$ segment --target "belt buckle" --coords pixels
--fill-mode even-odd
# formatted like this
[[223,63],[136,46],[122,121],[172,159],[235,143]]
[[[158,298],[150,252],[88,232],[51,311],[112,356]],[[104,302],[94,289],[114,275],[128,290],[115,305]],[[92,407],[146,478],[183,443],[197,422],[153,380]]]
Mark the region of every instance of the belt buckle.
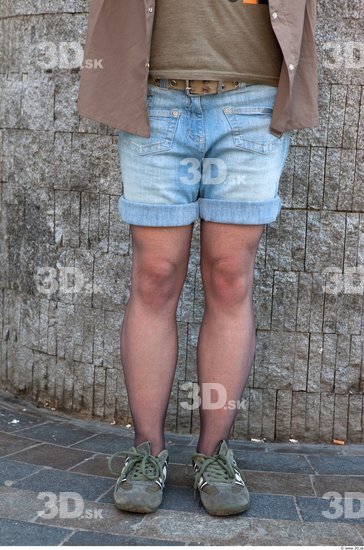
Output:
[[189,85],[191,81],[192,80],[186,79],[185,80],[185,90],[187,95],[190,96],[200,95],[201,94],[191,92],[191,86]]
[[216,92],[209,92],[205,93],[195,92],[191,92],[191,86],[189,85],[191,81],[190,79],[185,79],[186,86],[185,87],[186,94],[189,96],[202,96],[214,94],[218,93],[218,91]]

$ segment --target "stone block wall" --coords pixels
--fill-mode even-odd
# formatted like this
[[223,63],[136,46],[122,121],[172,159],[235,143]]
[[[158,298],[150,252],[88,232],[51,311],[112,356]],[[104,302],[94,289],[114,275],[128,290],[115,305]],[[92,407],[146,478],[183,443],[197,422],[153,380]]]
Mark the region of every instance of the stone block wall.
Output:
[[[131,246],[129,227],[118,218],[117,203],[122,187],[117,156],[117,131],[77,116],[76,105],[82,49],[85,39],[88,4],[87,0],[2,0],[0,7],[0,308],[1,330],[0,353],[0,387],[52,407],[72,413],[128,424],[130,419],[119,351],[119,331],[130,288]],[[254,299],[257,327],[257,348],[254,363],[234,427],[234,437],[274,440],[329,441],[334,437],[355,443],[364,442],[363,427],[364,371],[363,367],[364,213],[364,6],[361,0],[319,0],[317,41],[320,65],[320,127],[293,133],[292,149],[279,187],[284,207],[277,221],[266,227],[258,249],[255,272]],[[177,311],[179,346],[178,362],[166,423],[168,431],[198,432],[198,410],[188,411],[182,404],[196,379],[196,346],[204,303],[199,266],[199,223],[195,224],[188,273]]]

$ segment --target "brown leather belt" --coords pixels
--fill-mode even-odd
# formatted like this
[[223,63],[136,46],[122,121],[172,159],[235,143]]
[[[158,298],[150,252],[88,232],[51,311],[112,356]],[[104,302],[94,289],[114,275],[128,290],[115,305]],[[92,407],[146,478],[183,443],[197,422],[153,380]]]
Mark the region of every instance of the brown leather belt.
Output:
[[[168,89],[186,90],[187,95],[204,95],[222,93],[231,90],[237,89],[239,85],[239,81],[217,80],[200,80],[178,79],[162,79],[168,81]],[[149,76],[147,82],[153,85],[160,86],[160,79]]]

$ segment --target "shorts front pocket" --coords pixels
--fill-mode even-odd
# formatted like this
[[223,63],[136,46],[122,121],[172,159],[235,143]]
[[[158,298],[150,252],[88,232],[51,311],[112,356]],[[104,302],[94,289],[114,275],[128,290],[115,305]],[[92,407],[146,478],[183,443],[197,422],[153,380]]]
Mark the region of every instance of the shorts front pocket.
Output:
[[150,126],[150,137],[145,137],[119,130],[119,146],[130,150],[138,155],[145,155],[158,153],[167,151],[172,148],[181,112],[177,109],[156,109],[150,108],[148,111]]
[[282,142],[281,137],[274,136],[270,131],[270,127],[273,109],[269,107],[239,107],[229,106],[223,108],[224,114],[231,128],[233,142],[236,147],[261,154],[268,154],[276,150]]

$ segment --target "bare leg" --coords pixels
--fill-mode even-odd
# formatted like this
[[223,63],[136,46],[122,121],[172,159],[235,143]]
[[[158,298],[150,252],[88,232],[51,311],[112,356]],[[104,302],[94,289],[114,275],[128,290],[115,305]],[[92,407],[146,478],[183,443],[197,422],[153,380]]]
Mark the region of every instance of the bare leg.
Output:
[[[228,440],[237,411],[237,407],[231,408],[226,404],[231,400],[235,403],[239,401],[251,369],[255,351],[255,324],[252,295],[255,257],[260,238],[264,229],[264,225],[248,225],[215,223],[201,220],[201,271],[205,295],[205,310],[201,325],[197,351],[198,378],[201,400],[200,413],[200,436],[196,451],[211,455],[220,439]],[[204,407],[207,402],[204,398],[202,388],[205,383],[222,384],[220,399],[223,395],[224,402],[222,406],[216,409]],[[209,394],[212,402],[218,402],[219,392],[215,390]]]
[[133,256],[131,294],[125,313],[121,329],[120,342],[121,356],[129,403],[135,430],[134,446],[146,440],[152,441],[151,452],[155,455],[165,447],[164,434],[164,423],[176,367],[178,347],[176,320],[176,309],[187,271],[193,224],[185,226],[175,227],[148,227],[132,225]]

